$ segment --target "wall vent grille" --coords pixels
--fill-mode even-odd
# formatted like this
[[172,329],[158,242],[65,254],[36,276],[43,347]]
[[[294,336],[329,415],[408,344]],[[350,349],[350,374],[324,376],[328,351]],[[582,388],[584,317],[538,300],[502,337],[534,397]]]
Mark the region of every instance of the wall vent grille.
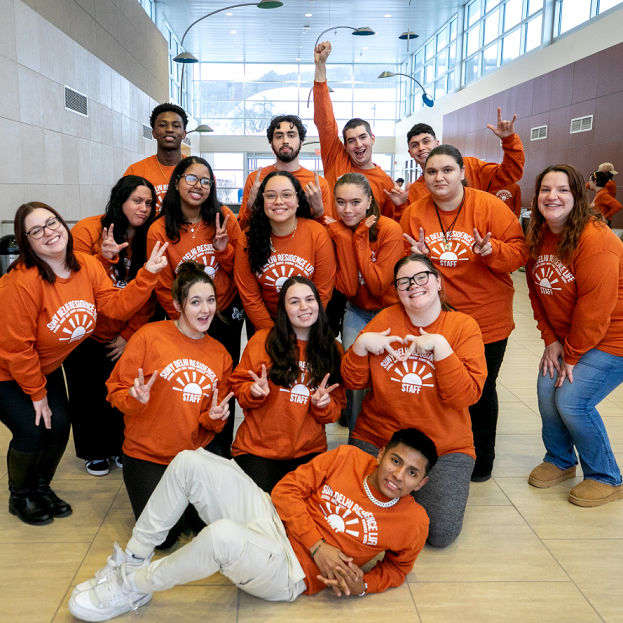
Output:
[[531,141],[546,139],[547,137],[547,125],[536,127],[531,129]]
[[65,109],[74,112],[83,116],[88,117],[88,98],[84,95],[66,86],[65,87]]
[[571,119],[570,134],[582,132],[589,131],[593,129],[593,115],[589,115],[584,117]]
[[149,126],[145,124],[142,125],[143,131],[143,138],[148,140],[152,140],[153,139],[152,132],[152,128]]

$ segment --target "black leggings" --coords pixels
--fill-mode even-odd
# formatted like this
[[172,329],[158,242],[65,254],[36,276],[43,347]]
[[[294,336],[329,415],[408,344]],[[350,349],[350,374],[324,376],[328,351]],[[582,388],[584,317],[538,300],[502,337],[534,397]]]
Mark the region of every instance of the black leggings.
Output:
[[261,489],[270,494],[275,485],[287,474],[316,457],[320,453],[312,453],[301,457],[288,460],[283,460],[271,459],[249,454],[245,454],[234,457],[235,461],[242,469]]
[[30,396],[24,393],[17,381],[6,381],[0,382],[0,421],[9,428],[13,436],[11,445],[14,449],[24,453],[33,453],[46,449],[49,445],[60,446],[65,446],[68,440],[70,427],[67,396],[61,367],[46,376],[46,385],[48,404],[52,412],[52,429],[46,429],[42,418],[38,427],[35,423],[35,410]]

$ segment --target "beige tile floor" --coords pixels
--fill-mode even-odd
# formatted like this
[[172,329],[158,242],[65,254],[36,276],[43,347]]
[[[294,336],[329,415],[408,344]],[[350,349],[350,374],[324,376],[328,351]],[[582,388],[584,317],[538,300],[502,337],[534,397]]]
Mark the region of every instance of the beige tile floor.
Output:
[[[576,481],[569,481],[549,490],[535,490],[525,482],[531,469],[541,461],[543,453],[534,379],[542,347],[531,313],[523,275],[516,273],[515,330],[512,334],[499,382],[500,412],[498,453],[492,481],[472,485],[463,532],[455,544],[443,551],[424,549],[404,586],[379,595],[339,600],[327,591],[311,598],[302,597],[292,604],[271,604],[244,594],[219,575],[156,595],[149,606],[124,616],[118,621],[240,623],[255,622],[342,621],[352,617],[361,623],[405,622],[436,623],[542,622],[561,623],[623,622],[623,501],[593,510],[571,506],[565,498]],[[134,524],[119,469],[98,480],[88,475],[69,447],[55,482],[55,490],[73,504],[74,514],[41,529],[24,525],[6,512],[6,494],[0,510],[0,623],[40,623],[75,621],[66,608],[72,586],[90,577],[105,561],[115,539],[125,545]],[[623,386],[600,405],[618,460],[623,465]],[[335,424],[327,428],[331,448],[346,441],[346,431]],[[10,438],[5,428],[0,428],[0,447],[3,453]],[[0,490],[7,491],[6,470],[0,465]]]

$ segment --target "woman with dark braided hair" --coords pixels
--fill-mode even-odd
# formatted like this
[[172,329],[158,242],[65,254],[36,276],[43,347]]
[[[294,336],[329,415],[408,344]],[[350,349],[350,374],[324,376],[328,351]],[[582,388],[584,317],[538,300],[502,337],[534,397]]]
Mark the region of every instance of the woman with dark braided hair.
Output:
[[232,449],[234,459],[259,487],[269,493],[282,477],[327,449],[325,424],[336,422],[345,403],[345,393],[341,383],[340,366],[342,351],[331,330],[316,287],[310,280],[297,276],[287,280],[280,293],[275,324],[272,328],[258,331],[249,341],[239,365],[231,376],[229,382],[244,412],[244,419],[238,430]]
[[330,237],[325,228],[314,221],[309,203],[299,182],[291,173],[276,170],[264,179],[258,192],[246,234],[241,234],[235,258],[234,275],[246,313],[256,330],[272,328],[277,311],[277,304],[281,288],[288,278],[299,275],[311,280],[318,289],[322,303],[325,308],[332,295],[336,269],[335,255]]

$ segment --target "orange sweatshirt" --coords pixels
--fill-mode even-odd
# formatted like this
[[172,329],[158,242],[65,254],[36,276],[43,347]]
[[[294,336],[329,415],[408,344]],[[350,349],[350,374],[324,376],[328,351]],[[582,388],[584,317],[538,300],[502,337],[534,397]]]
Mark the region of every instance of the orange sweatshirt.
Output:
[[240,229],[236,218],[229,208],[222,206],[223,220],[229,215],[227,226],[229,241],[227,248],[223,251],[217,251],[212,244],[215,233],[215,225],[206,226],[202,221],[192,226],[195,231],[191,232],[191,225],[179,229],[179,241],[174,243],[167,237],[164,215],[154,221],[147,234],[147,254],[151,253],[157,241],[170,243],[165,252],[169,264],[161,271],[155,291],[160,304],[171,319],[177,319],[179,315],[174,306],[171,291],[172,285],[180,265],[186,261],[193,260],[203,264],[205,272],[214,279],[219,309],[223,310],[230,305],[236,295],[236,286],[233,278],[234,252]]
[[[102,215],[85,218],[75,224],[71,231],[74,243],[74,250],[83,253],[94,256],[101,262],[114,286],[121,289],[127,284],[120,276],[117,267],[118,255],[110,261],[101,254],[102,228],[101,223]],[[92,336],[96,340],[103,343],[109,342],[120,335],[127,341],[139,328],[148,322],[155,310],[155,297],[153,294],[147,303],[127,322],[112,319],[102,314],[98,315],[97,324]],[[126,254],[124,260],[125,266],[129,271],[132,254],[131,244],[126,250]]]
[[[308,549],[321,539],[353,558],[354,564],[361,567],[381,553],[386,553],[363,578],[367,585],[367,593],[378,593],[403,583],[424,546],[428,533],[429,520],[425,510],[409,495],[400,499],[394,506],[383,508],[376,505],[368,497],[363,487],[363,479],[374,472],[377,466],[377,459],[350,445],[342,445],[334,450],[322,454],[288,474],[274,488],[270,497],[284,525],[290,542],[306,576],[307,594],[313,595],[326,587],[316,576],[320,573]],[[369,483],[371,494],[379,501],[390,501]]]
[[[135,458],[166,465],[182,450],[193,450],[206,446],[225,425],[225,420],[212,420],[209,416],[215,383],[218,389],[217,404],[229,393],[228,379],[232,369],[232,360],[224,347],[208,335],[198,341],[185,336],[172,321],[162,321],[145,325],[130,340],[106,384],[110,403],[124,413],[125,428],[124,453]],[[146,383],[157,370],[158,377],[151,389],[149,402],[145,405],[129,395],[139,368],[143,368]]]
[[283,237],[271,235],[271,239],[274,249],[260,274],[253,274],[250,267],[245,233],[240,235],[236,252],[234,276],[247,315],[256,329],[271,328],[274,324],[272,318],[276,316],[277,306],[281,286],[290,277],[299,275],[308,278],[316,285],[325,309],[332,294],[336,270],[335,254],[329,234],[323,226],[310,219],[298,217],[295,233]]
[[376,242],[369,242],[369,229],[361,222],[354,232],[340,220],[330,224],[328,229],[335,246],[338,266],[335,287],[347,297],[350,302],[361,309],[370,310],[378,310],[399,302],[393,283],[393,268],[403,255],[403,239],[401,226],[391,219],[381,216],[378,222],[378,233]]
[[121,290],[114,287],[99,261],[92,256],[75,253],[82,269],[65,278],[57,278],[54,284],[44,281],[36,268],[17,267],[0,279],[0,324],[3,328],[3,337],[0,341],[0,381],[15,380],[34,402],[40,400],[46,395],[46,375],[57,369],[74,348],[94,331],[99,312],[113,318],[128,320],[148,300],[158,277],[141,267],[136,278]]
[[[509,273],[524,265],[528,257],[523,232],[518,220],[499,199],[485,192],[466,188],[464,205],[459,215],[459,208],[450,212],[439,211],[439,216],[452,249],[446,250],[434,203],[430,196],[410,205],[405,212],[401,221],[402,230],[417,240],[421,226],[424,230],[426,243],[430,251],[430,257],[443,275],[448,302],[457,309],[473,317],[479,324],[485,344],[507,339],[514,327],[512,305],[514,289]],[[475,227],[483,237],[490,231],[493,253],[483,258],[473,253]],[[458,214],[453,230],[448,232]]]
[[[498,191],[522,179],[525,160],[525,155],[520,137],[514,134],[501,140],[504,153],[503,161],[499,164],[491,162],[486,162],[474,157],[463,157],[466,178],[470,188],[486,191],[494,194]],[[424,177],[422,174],[410,187],[408,203],[410,204],[430,194],[424,181]]]
[[515,215],[515,216],[519,217],[521,213],[521,192],[520,187],[516,184],[511,184],[505,188],[492,193],[504,202]]
[[[240,227],[243,231],[247,228],[250,216],[252,206],[247,205],[250,191],[257,175],[257,170],[248,175],[243,192],[243,196],[238,216]],[[322,192],[324,211],[323,216],[314,220],[323,221],[324,214],[332,218],[337,218],[335,214],[334,204],[331,191],[327,182],[323,177],[319,176],[319,181]],[[314,172],[307,169],[301,166],[298,170],[291,173],[300,183],[304,190],[308,183],[315,183],[315,179]],[[268,174],[277,170],[274,165],[262,168],[260,175],[260,180],[263,180]]]
[[[442,312],[436,321],[424,328],[426,332],[443,335],[455,352],[441,361],[434,361],[432,352],[427,356],[412,355],[407,362],[398,362],[389,354],[357,356],[351,347],[342,360],[341,374],[348,389],[373,388],[366,396],[352,436],[381,448],[386,445],[395,431],[413,426],[425,433],[434,441],[439,455],[458,452],[475,457],[470,416],[467,408],[479,400],[487,373],[483,341],[476,322],[461,312]],[[419,327],[414,326],[400,303],[382,311],[365,328],[363,332],[382,332],[389,328],[393,336],[419,335]],[[397,343],[392,346],[400,356],[408,348]]]
[[391,191],[394,187],[394,181],[377,165],[370,169],[361,169],[353,164],[340,138],[326,81],[320,83],[314,81],[314,122],[318,129],[321,147],[321,155],[323,163],[325,177],[332,191],[335,186],[337,179],[343,175],[350,172],[360,173],[366,177],[370,183],[372,192],[380,207],[382,215],[394,219],[394,211],[399,215],[406,205],[395,207],[391,199],[385,194],[384,190]]
[[594,200],[594,206],[609,222],[615,214],[620,211],[623,207],[608,191],[609,190],[605,187],[596,193]]
[[148,157],[129,166],[123,176],[134,175],[142,177],[152,183],[156,191],[157,199],[156,211],[160,210],[162,202],[168,188],[169,182],[175,166],[168,167],[160,164],[157,159],[156,155]]
[[279,386],[268,380],[270,392],[269,396],[256,398],[249,392],[253,382],[249,370],[260,376],[263,363],[269,373],[272,363],[264,345],[270,330],[265,329],[257,332],[247,344],[239,364],[230,378],[230,385],[244,413],[244,418],[237,432],[232,448],[232,455],[251,454],[265,458],[283,460],[298,458],[311,453],[319,453],[327,450],[325,425],[337,421],[346,403],[345,391],[342,384],[331,393],[331,402],[324,408],[315,407],[310,401],[317,388],[310,386],[306,376],[306,341],[298,341],[300,357],[299,366],[300,371],[298,380],[291,389]]
[[[604,187],[613,198],[616,198],[617,190],[617,186],[614,180],[609,180]],[[585,187],[590,190],[590,182],[586,182]]]
[[537,259],[530,259],[526,267],[526,277],[535,319],[546,346],[558,340],[564,345],[566,362],[574,366],[583,354],[593,348],[618,356],[623,356],[623,243],[606,225],[591,222],[584,229],[568,266],[562,263],[556,255],[559,236],[552,233],[547,226],[542,246]]

